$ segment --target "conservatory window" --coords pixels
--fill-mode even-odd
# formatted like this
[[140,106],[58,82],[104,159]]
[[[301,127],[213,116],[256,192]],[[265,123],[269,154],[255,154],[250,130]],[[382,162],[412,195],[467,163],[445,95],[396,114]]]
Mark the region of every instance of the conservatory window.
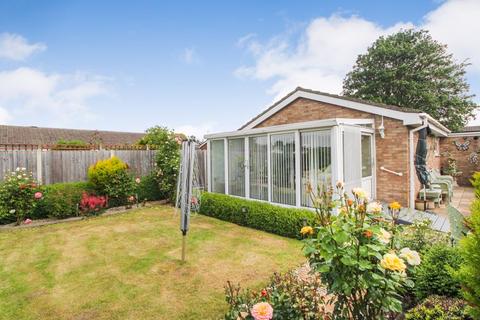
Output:
[[296,201],[295,174],[295,137],[293,133],[288,133],[286,134],[281,134],[271,135],[271,196],[272,202],[290,205],[295,205]]
[[221,193],[225,193],[225,152],[224,148],[225,148],[224,140],[212,140],[210,144],[211,150],[211,172],[212,192]]
[[309,182],[316,193],[318,188],[331,186],[332,173],[331,162],[331,148],[330,131],[323,131],[301,132],[301,171],[302,187],[301,206],[313,207],[310,196],[305,189]]
[[238,139],[232,139],[228,140],[228,178],[229,194],[244,197],[245,195],[245,141],[243,137]]
[[268,163],[267,136],[249,137],[249,180],[250,198],[261,200],[268,200]]

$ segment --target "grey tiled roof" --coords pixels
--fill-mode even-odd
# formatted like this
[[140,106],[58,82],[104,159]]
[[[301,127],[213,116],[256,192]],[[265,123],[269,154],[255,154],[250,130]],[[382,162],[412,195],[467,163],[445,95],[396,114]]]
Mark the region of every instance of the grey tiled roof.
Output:
[[480,132],[480,126],[467,126],[463,128],[460,132]]
[[0,144],[20,144],[43,145],[51,145],[55,144],[60,140],[79,140],[90,143],[109,145],[119,145],[134,144],[145,135],[144,133],[124,132],[90,130],[70,129],[50,128],[19,126],[0,125]]

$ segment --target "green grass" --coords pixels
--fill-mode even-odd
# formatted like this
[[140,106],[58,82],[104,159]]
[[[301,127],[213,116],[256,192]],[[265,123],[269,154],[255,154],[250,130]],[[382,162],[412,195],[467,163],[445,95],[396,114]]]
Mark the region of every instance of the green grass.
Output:
[[225,310],[223,286],[227,280],[241,283],[243,287],[259,287],[267,282],[270,275],[275,271],[285,271],[302,263],[301,243],[296,240],[288,239],[203,216],[193,216],[187,242],[187,263],[181,263],[181,234],[179,230],[179,218],[170,207],[163,206],[136,210],[121,215],[100,217],[81,221],[20,230],[0,232],[0,319],[73,319],[77,320],[100,319],[220,319]]

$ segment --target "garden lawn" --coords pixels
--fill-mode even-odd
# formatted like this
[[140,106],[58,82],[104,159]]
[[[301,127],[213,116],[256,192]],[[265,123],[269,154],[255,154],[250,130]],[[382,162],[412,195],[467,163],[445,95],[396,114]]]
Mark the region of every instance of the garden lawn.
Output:
[[227,280],[241,283],[243,287],[259,287],[267,282],[273,271],[285,271],[303,262],[300,242],[247,228],[200,215],[192,217],[187,243],[187,263],[181,263],[181,234],[179,230],[179,216],[174,214],[174,209],[165,205],[135,210],[118,215],[106,216],[80,221],[27,229],[0,232],[0,319],[220,319],[226,309],[223,286]]

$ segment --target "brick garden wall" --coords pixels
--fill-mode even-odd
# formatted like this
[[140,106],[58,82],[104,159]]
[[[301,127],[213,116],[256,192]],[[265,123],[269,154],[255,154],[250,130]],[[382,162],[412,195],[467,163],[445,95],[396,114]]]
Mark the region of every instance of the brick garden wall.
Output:
[[[375,134],[376,152],[376,167],[377,199],[388,202],[398,201],[404,206],[408,206],[409,196],[409,156],[408,129],[401,121],[385,117],[384,116],[385,138],[381,139],[377,131]],[[375,119],[376,128],[381,121],[381,116],[376,115],[334,105],[327,104],[303,98],[299,98],[272,116],[256,126],[256,128],[277,125],[308,121],[336,118],[348,118]],[[381,165],[396,172],[402,172],[403,176],[399,176],[380,170]]]
[[[442,155],[446,152],[450,153],[452,158],[457,159],[457,164],[458,170],[462,172],[462,176],[458,177],[457,181],[460,186],[471,186],[471,185],[469,180],[475,171],[480,171],[480,165],[471,163],[469,160],[469,155],[480,150],[480,139],[476,139],[472,136],[470,137],[455,137],[443,138],[440,143]],[[456,140],[459,143],[464,143],[467,139],[470,143],[468,150],[464,151],[458,150],[454,143]],[[447,156],[441,156],[441,168],[448,168]]]

